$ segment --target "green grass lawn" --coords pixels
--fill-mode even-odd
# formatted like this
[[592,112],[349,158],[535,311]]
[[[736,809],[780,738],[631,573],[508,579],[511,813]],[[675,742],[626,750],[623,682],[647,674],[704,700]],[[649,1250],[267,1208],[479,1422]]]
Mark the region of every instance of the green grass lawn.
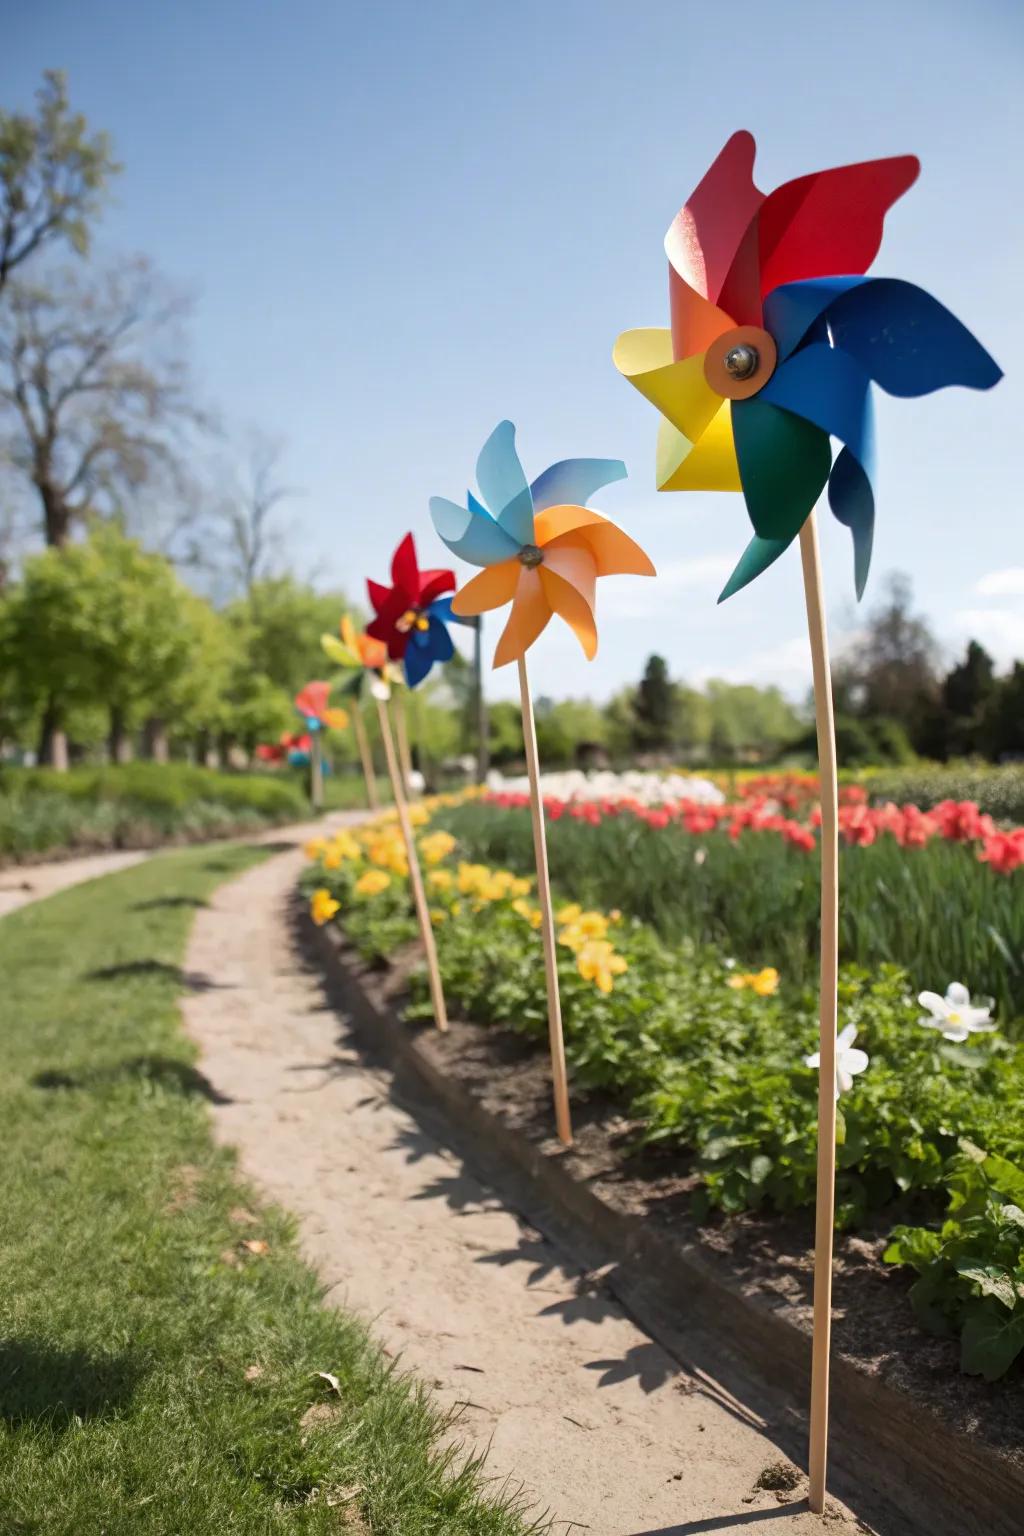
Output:
[[353,1319],[322,1305],[319,1280],[297,1257],[290,1221],[239,1183],[230,1155],[212,1145],[206,1102],[211,1093],[181,1028],[176,1002],[190,982],[181,969],[189,925],[213,888],[265,855],[259,849],[218,846],[173,853],[19,911],[0,922],[4,1067],[0,1096],[5,1151],[0,1243],[0,1531],[75,1535],[328,1532],[517,1536],[533,1528],[492,1490],[487,1498],[480,1470],[440,1447],[445,1424],[416,1383],[398,1373]]

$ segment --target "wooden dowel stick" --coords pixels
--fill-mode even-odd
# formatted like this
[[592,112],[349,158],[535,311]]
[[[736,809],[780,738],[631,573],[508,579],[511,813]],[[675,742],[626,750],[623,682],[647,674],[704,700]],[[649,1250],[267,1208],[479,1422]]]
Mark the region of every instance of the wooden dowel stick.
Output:
[[838,800],[836,744],[827,633],[816,520],[813,509],[799,535],[811,654],[820,779],[821,833],[820,1050],[814,1270],[814,1294],[809,1455],[809,1505],[818,1515],[824,1511],[827,1468],[832,1275],[835,1194],[837,974],[838,968]]
[[413,768],[406,725],[406,715],[404,701],[401,695],[395,694],[393,698],[393,709],[399,757],[403,779],[403,785],[407,799],[413,798],[412,781]]
[[443,1031],[447,1030],[448,1022],[433,930],[419,863],[414,834],[391,729],[390,718],[384,699],[378,699],[377,703],[382,739],[397,812],[406,852],[411,887],[427,964],[431,998],[436,1026]]
[[518,662],[523,734],[529,775],[531,811],[546,979],[550,1047],[556,1126],[559,1138],[567,1147],[573,1142],[556,957],[557,952],[549,881],[546,836],[541,792],[535,723],[525,658],[521,657]]
[[352,711],[352,722],[364,776],[368,808],[378,810],[379,802],[374,766],[360,709],[356,705]]
[[313,731],[311,735],[310,760],[310,793],[311,803],[314,810],[321,810],[323,802],[323,774],[321,740],[319,731]]

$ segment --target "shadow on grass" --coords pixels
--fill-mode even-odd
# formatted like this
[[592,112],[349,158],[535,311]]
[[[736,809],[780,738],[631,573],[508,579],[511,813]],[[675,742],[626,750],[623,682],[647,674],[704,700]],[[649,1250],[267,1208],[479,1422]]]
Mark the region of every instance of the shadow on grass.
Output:
[[50,1091],[97,1088],[127,1081],[152,1084],[186,1096],[197,1096],[221,1105],[234,1102],[231,1098],[220,1093],[198,1069],[185,1061],[159,1056],[140,1056],[111,1065],[85,1069],[77,1072],[58,1070],[44,1071],[31,1078],[32,1086]]
[[168,895],[137,903],[130,910],[141,912],[168,909],[201,909],[208,908],[209,904],[206,900],[186,895]]
[[203,973],[184,970],[179,966],[153,959],[144,959],[98,968],[84,974],[83,980],[89,982],[105,982],[123,979],[140,978],[152,976],[172,980],[184,989],[195,992],[227,988],[228,984],[220,983]]
[[128,1403],[142,1375],[142,1362],[130,1355],[95,1355],[83,1348],[61,1347],[35,1337],[0,1340],[0,1420],[12,1426],[31,1423],[60,1432],[74,1426],[77,1421],[111,1415]]

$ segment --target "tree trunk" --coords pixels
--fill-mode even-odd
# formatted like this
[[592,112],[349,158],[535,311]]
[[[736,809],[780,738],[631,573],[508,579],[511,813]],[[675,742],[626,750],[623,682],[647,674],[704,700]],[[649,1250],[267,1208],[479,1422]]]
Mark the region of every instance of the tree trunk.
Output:
[[169,762],[169,743],[165,720],[158,717],[150,717],[145,723],[143,729],[143,751],[145,756],[154,762],[165,763]]
[[68,747],[66,733],[63,728],[61,708],[52,694],[46,704],[41,725],[38,753],[38,761],[60,772],[66,772],[68,768]]
[[127,729],[123,707],[117,705],[111,705],[109,715],[108,753],[111,762],[119,764],[130,762],[133,756],[131,739]]
[[70,534],[71,512],[64,498],[56,488],[47,479],[37,479],[36,483],[43,503],[46,542],[49,547],[63,548],[66,544]]

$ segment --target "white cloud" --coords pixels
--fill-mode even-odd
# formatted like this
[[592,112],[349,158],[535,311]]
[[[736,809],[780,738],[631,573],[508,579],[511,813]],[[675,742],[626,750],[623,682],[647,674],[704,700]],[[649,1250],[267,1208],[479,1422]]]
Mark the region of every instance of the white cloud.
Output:
[[775,685],[786,693],[799,697],[811,685],[811,663],[808,638],[803,633],[769,648],[755,650],[742,662],[734,666],[704,670],[694,676],[693,680],[697,686],[703,686],[712,678],[738,684],[751,683],[763,686]]
[[982,576],[975,584],[974,590],[978,595],[987,597],[1024,596],[1024,567],[1018,566],[994,571]]
[[990,609],[961,609],[954,614],[954,622],[965,637],[977,639],[993,654],[997,662],[1005,664],[1024,655],[1024,611],[994,608]]

